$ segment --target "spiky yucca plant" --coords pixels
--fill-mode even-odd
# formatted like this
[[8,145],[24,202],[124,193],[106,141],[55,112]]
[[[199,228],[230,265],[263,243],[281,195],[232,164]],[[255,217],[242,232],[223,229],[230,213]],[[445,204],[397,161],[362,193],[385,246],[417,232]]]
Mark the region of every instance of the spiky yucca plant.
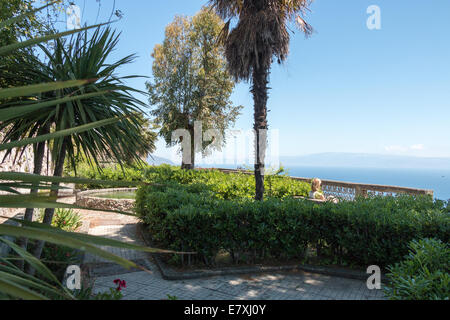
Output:
[[[40,278],[28,274],[19,268],[7,257],[0,257],[0,298],[42,299],[57,298],[74,299],[73,295],[50,271],[44,264],[22,248],[12,242],[0,237],[0,241],[7,245],[38,272]],[[0,236],[25,237],[42,241],[46,241],[76,249],[82,248],[86,251],[103,257],[119,264],[127,268],[139,267],[134,263],[98,248],[98,245],[112,246],[152,252],[156,250],[83,234],[69,233],[43,224],[27,221],[12,219],[19,223],[19,226],[0,224]],[[44,101],[32,100],[25,103],[10,103],[14,101],[25,101],[28,97],[73,88],[71,92],[79,91],[83,86],[93,82],[88,80],[72,80],[63,81],[53,81],[18,87],[0,88],[0,118],[1,122],[28,116],[32,113],[50,108],[56,113],[59,105],[71,100],[73,96],[63,94],[55,98],[49,98]],[[30,189],[35,188],[45,190],[58,189],[58,185],[51,187],[52,183],[71,183],[94,182],[84,179],[53,177],[47,177],[30,174],[11,172],[0,172],[0,189],[3,193],[0,197],[0,208],[78,208],[77,206],[57,202],[54,196],[23,195],[18,192],[18,188]],[[5,151],[47,141],[61,139],[118,123],[124,119],[113,115],[109,118],[97,121],[75,122],[74,126],[61,128],[50,133],[36,136],[20,137],[16,140],[0,144],[0,151]],[[99,26],[94,26],[33,39],[0,47],[0,55],[10,54],[17,50],[47,41],[87,30]],[[0,29],[13,24],[20,19],[26,18],[27,14],[0,23]],[[121,182],[98,181],[94,183],[116,186],[120,186]],[[87,98],[80,93],[78,99]],[[41,10],[46,7],[36,9]]]

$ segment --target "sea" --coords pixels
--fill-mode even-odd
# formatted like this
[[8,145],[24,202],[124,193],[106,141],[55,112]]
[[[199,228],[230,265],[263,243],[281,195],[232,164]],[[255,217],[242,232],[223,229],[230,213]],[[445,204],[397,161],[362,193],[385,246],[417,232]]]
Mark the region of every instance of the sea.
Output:
[[[434,198],[442,200],[450,200],[450,169],[411,169],[363,168],[329,167],[296,166],[285,166],[288,175],[296,177],[312,178],[316,177],[325,180],[331,180],[347,182],[385,185],[425,189],[434,191]],[[235,169],[237,166],[229,165],[222,165],[206,166],[198,165],[202,167],[211,167]]]

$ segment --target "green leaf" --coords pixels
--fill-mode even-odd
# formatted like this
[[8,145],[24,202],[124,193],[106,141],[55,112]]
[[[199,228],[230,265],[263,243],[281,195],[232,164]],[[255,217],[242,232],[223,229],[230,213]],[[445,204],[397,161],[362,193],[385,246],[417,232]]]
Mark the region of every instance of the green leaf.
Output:
[[102,95],[106,93],[104,90],[103,92],[93,93],[76,96],[68,97],[60,99],[57,99],[46,102],[38,103],[22,106],[16,106],[4,109],[0,109],[0,118],[3,121],[7,121],[11,119],[15,119],[28,114],[29,113],[37,111],[43,108],[50,107],[58,104],[62,104],[67,102],[79,100],[86,99]]
[[0,21],[0,29],[7,27],[23,20],[27,17],[36,13],[56,3],[58,1],[51,1],[46,5],[36,9],[32,10],[29,11],[16,17],[11,18],[4,21]]
[[3,185],[0,185],[0,191],[4,191],[10,193],[19,194],[21,193],[11,187]]
[[[128,181],[98,180],[82,178],[70,177],[63,177],[43,176],[34,174],[15,172],[0,172],[0,180],[7,180],[20,181],[32,183],[50,182],[51,183],[64,183],[87,184],[93,184],[114,186],[121,187],[148,185],[148,183],[136,181],[132,182]],[[65,187],[60,187],[58,188],[62,189]]]
[[61,202],[57,202],[57,198],[53,197],[37,195],[22,194],[20,195],[0,195],[0,208],[61,208],[89,210],[93,211],[106,212],[116,213],[126,215],[135,216],[135,214],[118,210],[99,209],[91,208],[87,208],[79,206],[73,204],[69,204]]
[[133,262],[99,248],[83,241],[78,240],[73,237],[69,237],[63,234],[58,233],[46,230],[27,227],[19,227],[2,224],[0,227],[0,234],[15,237],[24,237],[44,241],[53,243],[71,248],[88,252],[116,263],[127,269],[134,268],[143,268],[138,266]]
[[110,125],[117,122],[121,120],[120,118],[113,118],[109,119],[106,119],[69,129],[62,130],[52,133],[44,135],[41,135],[37,137],[33,138],[24,139],[0,145],[0,151],[24,146],[37,143],[39,142],[51,140],[63,137],[77,133],[79,133],[91,130],[95,128],[103,126]]
[[0,55],[4,55],[13,51],[23,48],[28,47],[44,42],[51,40],[60,38],[69,35],[73,34],[90,29],[95,28],[106,25],[113,22],[109,22],[107,23],[99,24],[91,26],[73,30],[54,34],[40,37],[9,45],[0,47]]
[[[0,265],[0,271],[6,272],[7,273],[18,276],[19,278],[23,278],[28,280],[36,284],[37,285],[42,285],[48,288],[50,288],[56,291],[58,291],[58,289],[54,286],[43,280],[36,277],[37,276],[30,275],[24,272],[11,262],[11,259],[5,258],[0,258],[0,262],[4,263]],[[71,294],[68,295],[71,296]]]
[[9,220],[11,220],[20,223],[25,226],[48,231],[51,232],[55,232],[78,240],[97,245],[108,246],[120,248],[130,249],[138,251],[153,253],[177,253],[169,250],[163,250],[159,249],[140,246],[111,239],[85,234],[69,232],[47,225],[35,222],[26,221],[18,219],[13,218]]
[[[11,281],[4,279],[7,277],[0,277],[0,292],[3,292],[15,297],[27,300],[49,300],[48,298],[29,289]],[[0,276],[4,273],[0,272]]]
[[[46,190],[50,190],[71,189],[68,187],[51,185],[47,184],[34,184],[23,182],[9,182],[5,183],[0,183],[0,190],[2,190],[10,192],[17,194],[22,194],[16,190],[10,188],[23,189],[29,189]],[[9,188],[10,190],[5,190]]]
[[0,99],[9,99],[19,97],[24,97],[30,95],[51,91],[68,88],[81,86],[93,81],[91,80],[68,80],[70,81],[54,82],[42,83],[34,85],[30,85],[19,87],[10,88],[4,89],[0,89]]
[[[53,287],[46,283],[41,281],[35,277],[30,276],[24,273],[14,274],[14,271],[9,268],[0,266],[0,270],[5,270],[4,272],[0,271],[1,277],[7,279],[11,282],[24,287],[29,288],[33,288],[37,290],[63,298],[72,300],[74,299],[73,295],[67,293],[63,290]],[[10,294],[10,292],[4,292]]]
[[5,243],[21,257],[42,275],[48,279],[55,282],[59,284],[58,280],[52,272],[38,259],[25,250],[18,246],[14,243],[6,239],[0,238],[0,242],[1,241]]

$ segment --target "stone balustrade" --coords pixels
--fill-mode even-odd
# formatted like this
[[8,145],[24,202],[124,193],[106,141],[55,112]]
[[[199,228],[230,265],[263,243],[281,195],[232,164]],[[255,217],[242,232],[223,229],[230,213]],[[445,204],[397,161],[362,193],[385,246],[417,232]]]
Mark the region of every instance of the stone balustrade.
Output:
[[[351,200],[359,196],[377,195],[384,196],[393,196],[398,194],[419,195],[431,195],[433,198],[434,192],[431,190],[394,186],[370,184],[356,183],[327,180],[322,180],[322,189],[325,195]],[[218,169],[219,171],[227,173],[240,173],[252,175],[254,174],[248,171],[242,170],[222,169]],[[311,183],[312,178],[290,177],[292,179],[309,183]]]

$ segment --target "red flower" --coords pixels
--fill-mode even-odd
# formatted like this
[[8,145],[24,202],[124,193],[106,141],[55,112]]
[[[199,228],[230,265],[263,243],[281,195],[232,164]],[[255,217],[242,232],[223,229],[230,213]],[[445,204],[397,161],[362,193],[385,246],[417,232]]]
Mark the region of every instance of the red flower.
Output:
[[122,288],[126,288],[126,281],[124,281],[126,280],[116,279],[113,281],[117,286],[118,284],[117,291],[121,291]]

